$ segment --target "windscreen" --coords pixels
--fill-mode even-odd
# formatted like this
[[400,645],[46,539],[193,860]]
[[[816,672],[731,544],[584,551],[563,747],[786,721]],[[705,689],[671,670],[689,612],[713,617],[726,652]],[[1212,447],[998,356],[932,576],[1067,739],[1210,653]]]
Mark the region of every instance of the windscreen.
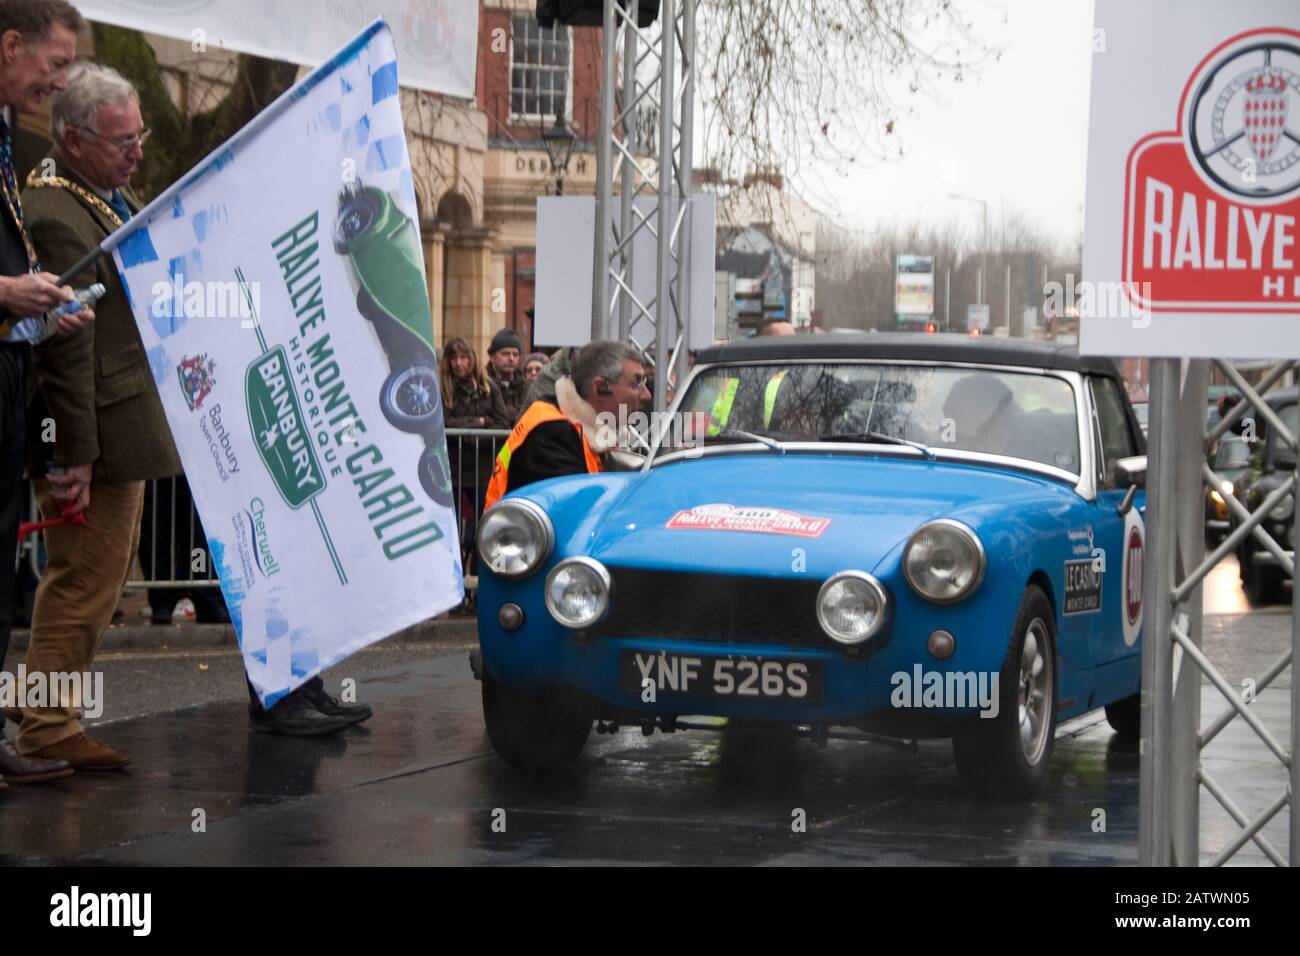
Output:
[[1063,379],[1044,375],[977,369],[887,364],[809,363],[720,366],[704,371],[692,383],[678,411],[708,419],[703,441],[728,441],[727,432],[744,431],[785,441],[845,440],[873,432],[930,446],[937,453],[950,449],[990,453],[1029,460],[1076,473],[1080,470],[1075,398],[1072,387]]

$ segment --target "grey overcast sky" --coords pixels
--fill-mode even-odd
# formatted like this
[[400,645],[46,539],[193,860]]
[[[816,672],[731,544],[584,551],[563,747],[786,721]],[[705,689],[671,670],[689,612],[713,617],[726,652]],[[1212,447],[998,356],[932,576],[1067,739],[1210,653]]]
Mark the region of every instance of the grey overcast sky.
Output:
[[905,222],[917,217],[941,221],[956,217],[972,231],[980,226],[979,204],[949,200],[949,193],[960,193],[988,200],[991,231],[1002,208],[1018,210],[1063,243],[1075,242],[1081,226],[1086,164],[1088,105],[1094,7],[1092,0],[958,0],[986,41],[1002,48],[1002,57],[960,84],[944,83],[936,98],[917,98],[913,115],[900,117],[899,128],[906,155],[841,178],[829,174],[824,181],[838,203],[832,219],[845,227],[868,231],[892,221]]

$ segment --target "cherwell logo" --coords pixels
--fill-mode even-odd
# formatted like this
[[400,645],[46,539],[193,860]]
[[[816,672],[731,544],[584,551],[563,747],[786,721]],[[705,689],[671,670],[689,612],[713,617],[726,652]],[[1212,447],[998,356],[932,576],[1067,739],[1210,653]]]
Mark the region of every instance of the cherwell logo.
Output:
[[68,893],[59,893],[51,897],[50,925],[57,928],[102,927],[130,927],[136,937],[150,936],[152,897],[151,893],[82,893],[75,884]]

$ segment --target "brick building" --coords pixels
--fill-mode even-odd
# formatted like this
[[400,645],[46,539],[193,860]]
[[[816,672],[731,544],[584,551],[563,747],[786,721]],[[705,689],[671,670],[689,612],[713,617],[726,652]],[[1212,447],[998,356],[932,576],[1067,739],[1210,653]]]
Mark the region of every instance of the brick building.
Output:
[[557,26],[552,30],[540,30],[534,15],[535,0],[482,0],[477,65],[476,102],[487,118],[487,152],[483,183],[484,197],[483,221],[491,234],[491,277],[502,311],[493,314],[498,326],[511,325],[526,345],[534,344],[529,312],[535,296],[536,197],[553,193],[556,178],[540,135],[561,114],[577,138],[565,180],[566,195],[594,193],[596,166],[594,142],[598,129],[601,62],[601,30]]

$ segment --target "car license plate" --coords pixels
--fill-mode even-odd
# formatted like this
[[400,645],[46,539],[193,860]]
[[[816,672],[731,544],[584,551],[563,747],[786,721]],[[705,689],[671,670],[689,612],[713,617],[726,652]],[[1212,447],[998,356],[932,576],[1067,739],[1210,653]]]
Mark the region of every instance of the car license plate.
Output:
[[823,698],[824,676],[822,662],[743,656],[715,656],[646,651],[624,650],[620,658],[621,686],[623,691],[640,695],[644,698],[653,689],[655,701],[665,695],[712,699],[781,700],[820,704]]

